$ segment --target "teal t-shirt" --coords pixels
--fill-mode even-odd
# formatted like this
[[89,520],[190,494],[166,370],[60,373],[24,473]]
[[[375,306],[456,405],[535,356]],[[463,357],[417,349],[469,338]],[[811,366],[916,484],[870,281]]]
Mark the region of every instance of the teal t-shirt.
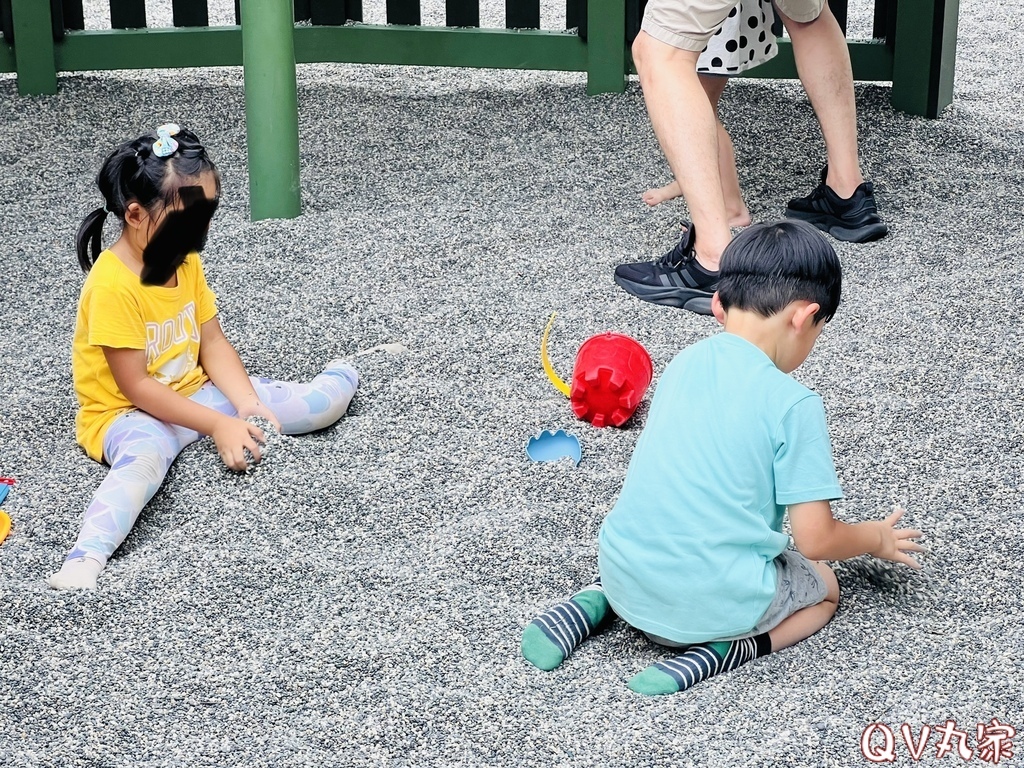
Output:
[[785,509],[789,504],[841,498],[821,397],[779,370],[762,350],[739,336],[723,332],[688,347],[671,362],[660,378],[645,426],[635,448],[621,494],[602,526],[599,537],[599,571],[609,602],[618,615],[637,629],[680,643],[696,643],[731,637],[751,631],[775,597],[775,559],[788,545],[790,538],[781,531]]

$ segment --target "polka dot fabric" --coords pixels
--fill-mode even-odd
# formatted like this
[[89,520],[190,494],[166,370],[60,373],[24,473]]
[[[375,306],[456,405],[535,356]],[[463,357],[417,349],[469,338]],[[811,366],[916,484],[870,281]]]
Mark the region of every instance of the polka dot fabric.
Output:
[[776,17],[770,0],[741,0],[739,4],[731,10],[729,15],[711,38],[701,54],[697,66],[698,73],[730,76],[746,71],[774,57],[778,51],[775,34],[772,28],[775,23]]

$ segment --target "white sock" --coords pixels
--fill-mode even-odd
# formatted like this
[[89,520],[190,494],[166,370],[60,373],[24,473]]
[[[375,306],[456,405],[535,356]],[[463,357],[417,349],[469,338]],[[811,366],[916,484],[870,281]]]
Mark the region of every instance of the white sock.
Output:
[[87,589],[92,590],[96,589],[97,579],[98,574],[103,570],[104,565],[97,560],[87,557],[80,557],[65,561],[60,570],[48,578],[47,582],[51,588],[60,590],[79,589]]

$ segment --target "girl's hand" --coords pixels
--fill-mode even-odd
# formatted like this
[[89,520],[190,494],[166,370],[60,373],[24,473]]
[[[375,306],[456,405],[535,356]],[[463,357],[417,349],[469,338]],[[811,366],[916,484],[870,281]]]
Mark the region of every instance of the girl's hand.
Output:
[[246,404],[239,408],[239,418],[245,420],[254,416],[260,417],[270,422],[279,434],[282,430],[279,422],[273,412],[258,400],[255,400],[251,403]]
[[219,456],[227,467],[233,470],[241,472],[246,470],[248,466],[246,450],[251,454],[254,462],[258,463],[262,459],[258,444],[266,442],[265,435],[259,427],[248,423],[240,418],[225,417],[216,424],[211,434],[217,448]]

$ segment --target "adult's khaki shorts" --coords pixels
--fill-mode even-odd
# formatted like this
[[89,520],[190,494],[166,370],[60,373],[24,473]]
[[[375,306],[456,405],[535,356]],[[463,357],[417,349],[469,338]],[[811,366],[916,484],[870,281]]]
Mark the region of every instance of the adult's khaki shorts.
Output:
[[[659,41],[676,48],[689,51],[702,51],[710,38],[734,9],[738,8],[739,0],[649,0],[641,26],[642,30]],[[795,22],[809,22],[817,18],[823,10],[826,0],[775,0],[775,5],[782,14]]]

